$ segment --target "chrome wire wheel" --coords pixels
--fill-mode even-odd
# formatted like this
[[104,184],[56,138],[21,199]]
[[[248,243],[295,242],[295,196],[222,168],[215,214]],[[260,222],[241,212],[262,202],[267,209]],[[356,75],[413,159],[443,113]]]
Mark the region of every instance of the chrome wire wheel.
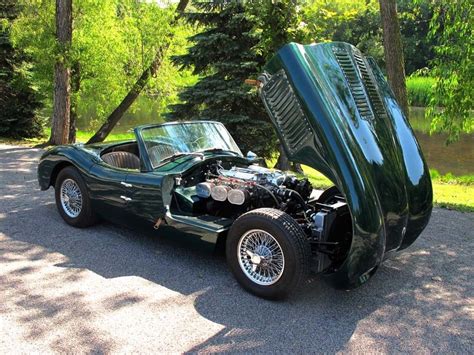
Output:
[[243,234],[239,241],[237,255],[240,267],[246,276],[253,282],[260,285],[267,286],[271,285],[277,282],[283,274],[285,265],[285,258],[281,247],[277,240],[268,232],[258,229],[253,229]]
[[78,184],[75,180],[67,178],[63,181],[60,188],[60,197],[61,205],[64,211],[69,217],[73,218],[77,218],[80,214],[82,210],[83,202],[83,197],[80,188]]

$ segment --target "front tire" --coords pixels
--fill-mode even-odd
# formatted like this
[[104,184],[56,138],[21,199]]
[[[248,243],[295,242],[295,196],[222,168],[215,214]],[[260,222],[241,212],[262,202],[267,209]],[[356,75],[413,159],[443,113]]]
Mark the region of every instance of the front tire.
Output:
[[235,221],[229,232],[226,243],[226,255],[228,264],[233,274],[241,286],[248,291],[260,297],[268,299],[280,299],[284,298],[297,289],[306,281],[309,271],[311,256],[311,249],[304,232],[295,220],[284,212],[270,208],[262,208],[247,212]]
[[75,167],[69,166],[62,169],[58,175],[55,184],[55,195],[56,205],[61,216],[68,225],[81,228],[87,227],[96,223],[96,217],[91,208],[91,204],[86,185],[78,170]]

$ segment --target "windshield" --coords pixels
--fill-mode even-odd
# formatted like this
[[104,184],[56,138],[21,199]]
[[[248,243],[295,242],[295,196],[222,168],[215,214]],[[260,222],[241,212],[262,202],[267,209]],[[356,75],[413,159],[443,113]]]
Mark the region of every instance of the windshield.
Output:
[[237,155],[243,155],[231,136],[223,124],[216,122],[185,122],[187,123],[166,124],[158,126],[143,128],[141,131],[141,135],[146,147],[149,158],[153,168],[157,167],[164,162],[175,156],[190,155],[212,150],[233,152]]

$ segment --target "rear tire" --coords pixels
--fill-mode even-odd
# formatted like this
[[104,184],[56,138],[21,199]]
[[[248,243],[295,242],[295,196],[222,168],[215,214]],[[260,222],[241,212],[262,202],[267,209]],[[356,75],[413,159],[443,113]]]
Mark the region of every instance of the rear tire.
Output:
[[58,175],[55,184],[55,195],[56,205],[61,216],[67,224],[76,227],[82,228],[90,226],[96,223],[97,219],[91,208],[91,203],[86,185],[78,170],[75,167],[69,166],[62,169]]
[[307,279],[311,258],[311,249],[305,233],[294,219],[284,212],[270,208],[260,208],[244,214],[235,221],[229,232],[226,243],[226,256],[228,264],[233,274],[241,286],[248,291],[260,297],[268,299],[283,299],[300,287]]

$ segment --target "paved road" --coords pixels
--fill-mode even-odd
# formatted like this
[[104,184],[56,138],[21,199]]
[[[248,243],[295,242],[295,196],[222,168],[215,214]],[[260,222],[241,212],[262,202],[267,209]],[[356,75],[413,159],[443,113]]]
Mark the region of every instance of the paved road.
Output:
[[223,256],[213,252],[212,246],[193,238],[181,236],[160,229],[159,233],[123,228],[106,223],[84,230],[75,229],[64,224],[55,209],[53,191],[39,192],[36,179],[36,163],[41,152],[35,149],[0,145],[0,353],[23,352],[210,352],[214,351],[249,352],[443,352],[472,353],[474,341],[474,288],[473,281],[474,215],[438,209],[434,210],[431,223],[418,241],[404,253],[385,263],[369,283],[351,292],[335,291],[316,277],[299,293],[285,302],[270,302],[259,299],[241,290],[228,271]]

